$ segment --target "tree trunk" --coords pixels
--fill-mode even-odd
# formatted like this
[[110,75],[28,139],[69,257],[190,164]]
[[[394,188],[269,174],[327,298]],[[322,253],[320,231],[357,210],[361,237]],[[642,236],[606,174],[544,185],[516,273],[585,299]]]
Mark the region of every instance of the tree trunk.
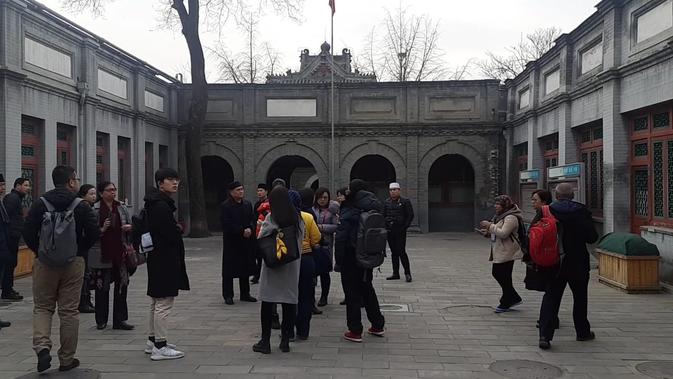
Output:
[[195,20],[191,19],[188,26],[183,23],[183,33],[189,49],[191,62],[192,92],[189,109],[188,120],[188,130],[186,144],[187,172],[189,176],[185,178],[189,184],[190,202],[190,231],[189,236],[197,238],[211,236],[208,229],[203,182],[201,159],[201,136],[207,110],[208,98],[208,89],[205,74],[205,61],[202,46],[198,32],[198,15]]

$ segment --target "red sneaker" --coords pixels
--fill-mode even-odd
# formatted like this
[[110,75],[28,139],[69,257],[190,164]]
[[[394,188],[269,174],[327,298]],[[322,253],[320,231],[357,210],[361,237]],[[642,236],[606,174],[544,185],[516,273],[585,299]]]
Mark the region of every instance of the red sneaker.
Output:
[[376,328],[372,327],[368,329],[368,333],[371,335],[377,336],[379,337],[383,337],[385,333],[385,329],[381,328],[382,329],[378,329]]
[[348,331],[343,334],[344,339],[348,340],[348,341],[361,343],[362,341],[362,336],[361,334],[357,334],[353,332],[349,331]]

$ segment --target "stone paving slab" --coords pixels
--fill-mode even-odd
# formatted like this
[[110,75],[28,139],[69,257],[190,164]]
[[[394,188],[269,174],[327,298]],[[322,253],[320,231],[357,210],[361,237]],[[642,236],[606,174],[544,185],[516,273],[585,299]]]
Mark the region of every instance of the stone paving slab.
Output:
[[[491,277],[487,242],[475,235],[442,233],[410,236],[408,242],[414,277],[414,283],[384,280],[390,274],[390,263],[386,262],[375,276],[375,284],[381,303],[408,307],[408,312],[386,311],[386,337],[365,336],[362,345],[340,339],[345,327],[345,308],[337,304],[343,297],[338,274],[333,272],[330,302],[322,315],[314,316],[309,340],[292,344],[292,353],[284,354],[278,351],[279,332],[275,330],[272,339],[273,354],[267,356],[253,353],[250,346],[259,338],[259,304],[237,303],[233,306],[224,306],[220,292],[220,237],[187,241],[187,264],[193,290],[178,296],[171,322],[171,340],[187,353],[186,358],[174,361],[153,362],[143,352],[147,321],[146,272],[142,267],[133,278],[129,292],[129,322],[137,326],[135,331],[96,330],[93,315],[81,315],[78,356],[82,362],[82,370],[96,370],[103,379],[248,378],[504,378],[489,369],[494,362],[521,361],[543,362],[560,368],[563,378],[648,378],[635,369],[642,362],[673,362],[673,296],[666,294],[629,295],[597,283],[593,270],[590,286],[589,318],[598,338],[593,342],[576,342],[572,322],[572,298],[568,290],[561,308],[561,326],[549,352],[537,348],[537,330],[535,326],[542,294],[523,289],[524,265],[515,265],[515,285],[525,301],[515,312],[494,315],[493,308],[500,296],[498,284]],[[0,305],[0,318],[13,322],[12,327],[0,330],[0,378],[14,378],[30,374],[35,370],[36,358],[31,349],[32,321],[31,278],[17,280],[17,289],[26,296],[25,301]],[[55,351],[58,346],[58,328],[54,326]],[[41,378],[56,377],[52,371]],[[647,372],[670,376],[652,369]],[[655,367],[673,367],[664,363]],[[58,360],[54,357],[53,365],[57,368]],[[252,286],[254,296],[258,286]]]

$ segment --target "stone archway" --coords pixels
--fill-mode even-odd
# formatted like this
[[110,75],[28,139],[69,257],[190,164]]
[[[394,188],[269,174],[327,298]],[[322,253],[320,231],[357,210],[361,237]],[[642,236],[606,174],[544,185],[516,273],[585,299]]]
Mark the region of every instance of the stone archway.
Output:
[[368,185],[368,189],[379,197],[379,199],[384,200],[388,197],[388,187],[390,183],[397,180],[395,168],[391,162],[383,156],[375,154],[370,154],[362,157],[353,164],[349,177],[351,181],[356,178],[364,180]]
[[[328,184],[328,170],[325,161],[321,155],[309,146],[292,141],[275,146],[260,155],[255,166],[255,180],[258,182],[267,182],[267,177],[273,165],[282,158],[287,157],[298,157],[304,159],[309,162],[314,169],[320,183],[324,184]],[[312,175],[308,175],[305,179],[307,179]],[[271,184],[269,181],[267,184]]]
[[463,157],[468,161],[472,168],[474,173],[474,203],[472,212],[474,220],[479,220],[480,217],[484,217],[491,210],[486,208],[489,201],[491,184],[488,173],[488,163],[487,152],[480,152],[468,143],[463,142],[456,140],[450,140],[440,144],[436,145],[423,154],[420,160],[419,169],[420,186],[419,187],[419,221],[423,232],[429,232],[429,177],[431,168],[436,161],[443,156],[448,155],[458,155]]
[[226,200],[226,185],[234,180],[234,173],[230,164],[224,159],[218,156],[203,156],[201,159],[205,200],[206,204],[207,220],[209,229],[215,231],[221,230],[220,215],[220,204]]
[[390,146],[379,142],[375,140],[356,146],[344,154],[340,164],[340,177],[345,183],[337,183],[337,188],[348,185],[346,181],[351,178],[351,173],[357,161],[366,156],[371,155],[381,156],[394,167],[396,181],[401,183],[403,188],[407,188],[406,177],[407,166],[405,159],[397,150]]
[[287,155],[277,159],[270,167],[266,176],[265,183],[271,184],[274,179],[279,178],[284,179],[289,188],[298,189],[315,186],[314,190],[317,188],[320,182],[315,168],[312,163],[303,157],[295,155]]
[[428,174],[428,231],[433,232],[443,232],[447,231],[458,232],[468,232],[472,230],[475,224],[474,201],[475,196],[474,189],[475,172],[470,163],[464,156],[451,154],[441,156],[432,165]]

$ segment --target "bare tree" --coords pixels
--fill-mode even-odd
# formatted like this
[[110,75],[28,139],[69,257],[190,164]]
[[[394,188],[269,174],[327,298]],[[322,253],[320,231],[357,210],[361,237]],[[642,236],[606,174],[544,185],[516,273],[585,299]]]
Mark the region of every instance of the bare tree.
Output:
[[[407,8],[400,6],[392,12],[387,9],[383,20],[379,26],[373,27],[365,39],[363,51],[363,57],[356,62],[356,67],[377,75],[380,80],[409,81],[436,80],[446,78],[448,73],[442,52],[438,45],[440,35],[439,22],[434,20],[427,15],[416,15],[409,12]],[[382,31],[379,36],[376,28]]]
[[[180,28],[187,44],[190,56],[190,64],[192,84],[191,89],[192,94],[188,111],[186,150],[187,170],[190,199],[190,237],[204,237],[209,235],[207,224],[201,162],[201,136],[207,110],[208,98],[204,52],[200,37],[200,27],[218,31],[222,39],[222,28],[231,15],[235,17],[249,13],[249,3],[245,0],[161,0],[161,16],[167,26]],[[259,10],[270,4],[277,13],[283,13],[292,18],[297,18],[303,0],[255,0]],[[115,0],[61,0],[64,5],[74,11],[90,10],[101,15],[104,5]]]
[[504,80],[509,78],[513,78],[524,70],[527,63],[538,59],[553,47],[556,39],[561,35],[561,30],[555,27],[537,29],[529,34],[515,45],[508,47],[506,55],[498,55],[490,51],[486,52],[487,59],[477,62],[477,66],[483,75],[489,78]]
[[257,27],[259,20],[252,12],[239,24],[240,28],[245,34],[245,51],[234,54],[227,50],[222,42],[213,49],[208,49],[218,62],[218,70],[220,74],[220,80],[237,83],[255,83],[262,82],[269,75],[273,75],[275,68],[279,63],[279,54],[272,48],[268,42],[259,43],[257,36]]

